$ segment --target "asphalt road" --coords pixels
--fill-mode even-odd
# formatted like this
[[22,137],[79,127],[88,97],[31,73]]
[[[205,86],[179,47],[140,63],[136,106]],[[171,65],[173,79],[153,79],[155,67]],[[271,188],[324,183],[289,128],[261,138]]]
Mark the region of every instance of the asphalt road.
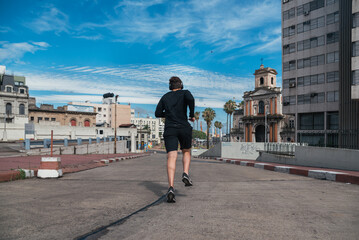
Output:
[[20,150],[24,149],[23,148],[19,142],[15,143],[16,142],[0,142],[0,158],[2,157],[13,156],[17,156],[22,155],[20,151]]
[[[87,235],[89,239],[359,239],[359,186],[328,181],[324,181],[249,167],[221,163],[217,161],[194,159],[191,166],[191,173],[195,186],[186,189],[181,181],[181,161],[178,161],[175,190],[177,202],[173,204],[166,203],[162,198],[167,189],[166,165],[165,154],[156,154],[151,156],[112,163],[108,167],[98,168],[78,173],[66,175],[60,179],[47,180],[31,179],[0,184],[0,239],[75,239]],[[96,229],[101,231],[95,234],[90,233]]]

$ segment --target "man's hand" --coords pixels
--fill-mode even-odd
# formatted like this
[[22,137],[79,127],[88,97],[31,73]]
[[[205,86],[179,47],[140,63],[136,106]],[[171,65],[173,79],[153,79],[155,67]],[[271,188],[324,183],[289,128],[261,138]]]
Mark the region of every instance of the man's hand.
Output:
[[194,122],[195,120],[195,118],[193,117],[188,119],[190,120],[188,121]]

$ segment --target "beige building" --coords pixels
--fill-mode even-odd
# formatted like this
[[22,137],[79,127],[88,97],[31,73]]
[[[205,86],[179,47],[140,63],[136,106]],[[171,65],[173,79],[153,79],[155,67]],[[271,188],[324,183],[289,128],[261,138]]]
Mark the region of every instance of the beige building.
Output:
[[97,113],[96,118],[96,125],[99,126],[110,127],[115,128],[115,112],[116,114],[116,123],[117,127],[121,125],[131,124],[131,105],[127,104],[115,104],[115,100],[114,97],[108,97],[103,99],[103,103],[92,103],[88,101],[84,102],[72,102],[68,103],[70,107],[70,105],[76,107],[82,106],[85,107],[93,107]]
[[68,126],[91,127],[96,127],[96,117],[97,113],[93,111],[94,112],[76,111],[69,111],[67,106],[60,107],[54,108],[53,105],[47,104],[43,104],[39,107],[36,106],[35,98],[30,98],[29,109],[29,122],[38,124]]
[[277,71],[274,69],[261,65],[260,68],[255,71],[255,90],[251,91],[245,92],[243,97],[244,103],[244,115],[242,119],[245,130],[245,142],[290,142],[294,140],[294,133],[284,139],[281,135],[282,130],[286,127],[286,118],[289,117],[282,114],[282,101],[281,88],[276,87],[276,79]]

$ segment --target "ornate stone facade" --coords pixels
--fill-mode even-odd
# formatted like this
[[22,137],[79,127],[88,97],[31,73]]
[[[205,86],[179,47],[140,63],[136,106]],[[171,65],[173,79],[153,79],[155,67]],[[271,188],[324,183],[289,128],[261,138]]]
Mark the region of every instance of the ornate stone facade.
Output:
[[255,90],[251,91],[245,92],[243,97],[244,103],[244,115],[242,119],[245,131],[245,142],[290,142],[294,140],[294,131],[292,136],[287,130],[285,135],[281,134],[282,130],[288,127],[287,121],[289,121],[288,117],[282,114],[282,101],[281,88],[276,87],[276,79],[277,71],[274,69],[261,65],[260,68],[255,71]]

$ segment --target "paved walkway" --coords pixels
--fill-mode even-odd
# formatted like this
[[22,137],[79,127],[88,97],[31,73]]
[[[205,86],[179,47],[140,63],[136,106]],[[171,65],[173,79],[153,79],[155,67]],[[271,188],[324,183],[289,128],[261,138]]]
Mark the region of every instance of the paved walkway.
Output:
[[[0,183],[0,239],[75,239],[87,235],[93,239],[251,239],[359,239],[359,186],[329,181],[322,181],[311,178],[238,165],[228,164],[214,160],[194,159],[191,165],[191,173],[195,186],[186,189],[181,181],[181,162],[177,161],[177,170],[175,185],[177,203],[169,204],[162,200],[167,189],[166,164],[165,154],[158,153],[154,155],[112,163],[105,167],[65,175],[59,179],[44,180],[35,178],[19,181]],[[102,230],[93,235],[95,230]]]
[[[128,153],[126,154],[102,154],[80,155],[54,155],[54,157],[61,157],[61,162],[63,169],[63,173],[76,172],[103,166],[104,165],[98,162],[102,159],[106,159],[116,157],[123,157],[138,154]],[[19,172],[15,169],[28,169],[37,170],[40,166],[41,158],[46,156],[17,156],[15,157],[6,157],[0,158],[0,182],[5,181],[9,181],[15,179]]]

